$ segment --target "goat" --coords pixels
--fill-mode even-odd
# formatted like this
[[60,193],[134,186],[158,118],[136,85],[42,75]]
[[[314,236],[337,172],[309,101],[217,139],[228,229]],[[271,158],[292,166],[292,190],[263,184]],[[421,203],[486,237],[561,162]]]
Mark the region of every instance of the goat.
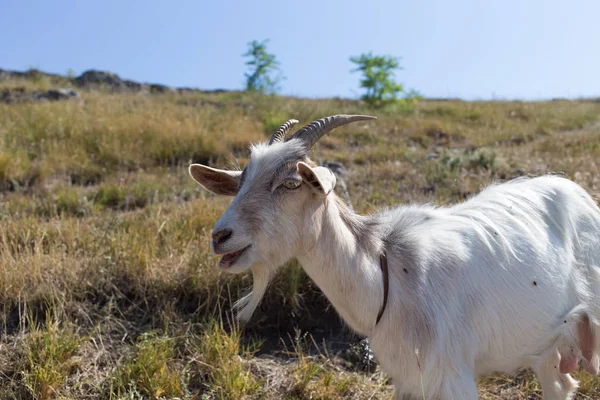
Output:
[[[375,117],[338,115],[311,122],[285,140],[286,133],[299,121],[289,120],[274,133],[269,142],[252,145],[250,159],[243,171],[220,170],[194,163],[188,170],[193,179],[206,189],[217,194],[235,197],[216,224],[212,236],[212,250],[221,257],[218,267],[234,274],[253,268],[254,290],[236,304],[240,320],[248,320],[264,295],[270,278],[285,261],[295,257],[352,329],[367,337],[382,370],[392,378],[396,399],[434,398],[464,400],[478,399],[477,378],[495,372],[510,372],[530,366],[541,383],[545,399],[562,400],[573,398],[578,384],[570,375],[581,361],[587,372],[596,375],[599,369],[600,299],[600,210],[587,191],[568,179],[552,175],[493,184],[462,203],[447,208],[424,205],[401,206],[366,216],[354,214],[334,192],[336,177],[330,170],[308,159],[308,151],[321,136],[338,126]],[[416,350],[420,356],[420,369],[415,358]]]

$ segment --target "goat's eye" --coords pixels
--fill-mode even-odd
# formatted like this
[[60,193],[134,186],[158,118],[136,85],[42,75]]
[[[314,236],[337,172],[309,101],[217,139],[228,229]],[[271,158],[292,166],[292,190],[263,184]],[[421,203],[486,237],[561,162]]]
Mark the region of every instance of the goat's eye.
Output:
[[293,189],[297,189],[301,184],[301,182],[297,180],[293,179],[287,179],[289,180],[285,180],[282,184],[285,188],[293,190]]

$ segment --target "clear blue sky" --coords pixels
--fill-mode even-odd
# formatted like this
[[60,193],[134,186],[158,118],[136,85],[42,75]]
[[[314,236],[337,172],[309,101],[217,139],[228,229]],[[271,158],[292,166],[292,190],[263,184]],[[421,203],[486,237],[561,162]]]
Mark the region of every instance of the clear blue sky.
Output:
[[406,1],[380,0],[305,0],[301,1],[265,0],[128,1],[0,0],[0,68],[23,70],[32,67],[51,72],[66,73],[70,68],[77,74],[92,68],[115,72],[124,78],[177,86],[236,89],[243,87],[245,67],[241,56],[250,40],[270,38],[270,51],[276,54],[287,79],[283,84],[284,94],[312,97],[340,96],[355,97],[360,93],[357,86],[358,74],[351,74],[350,56],[370,51],[402,57],[403,70],[398,75],[399,81],[429,97],[459,97],[467,99],[514,98],[530,99],[558,97],[600,96],[600,0],[418,0]]

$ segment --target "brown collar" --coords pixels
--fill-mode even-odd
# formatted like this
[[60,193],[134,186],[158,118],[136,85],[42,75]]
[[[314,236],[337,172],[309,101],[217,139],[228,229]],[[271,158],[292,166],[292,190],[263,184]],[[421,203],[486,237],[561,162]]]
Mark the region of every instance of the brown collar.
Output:
[[385,250],[380,256],[380,264],[382,272],[383,277],[384,291],[383,303],[377,317],[376,326],[380,321],[385,310],[387,304],[389,287],[389,274],[388,269],[387,256]]

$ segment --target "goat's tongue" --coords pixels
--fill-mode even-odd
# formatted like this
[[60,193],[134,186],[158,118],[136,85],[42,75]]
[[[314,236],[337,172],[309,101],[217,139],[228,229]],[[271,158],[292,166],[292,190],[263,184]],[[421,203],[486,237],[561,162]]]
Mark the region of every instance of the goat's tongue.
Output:
[[224,267],[229,267],[229,264],[235,260],[241,251],[241,250],[226,254],[221,258],[220,264]]
[[240,251],[235,251],[237,252],[234,252],[226,254],[222,257],[222,261],[224,261],[228,262],[232,260],[238,255]]

